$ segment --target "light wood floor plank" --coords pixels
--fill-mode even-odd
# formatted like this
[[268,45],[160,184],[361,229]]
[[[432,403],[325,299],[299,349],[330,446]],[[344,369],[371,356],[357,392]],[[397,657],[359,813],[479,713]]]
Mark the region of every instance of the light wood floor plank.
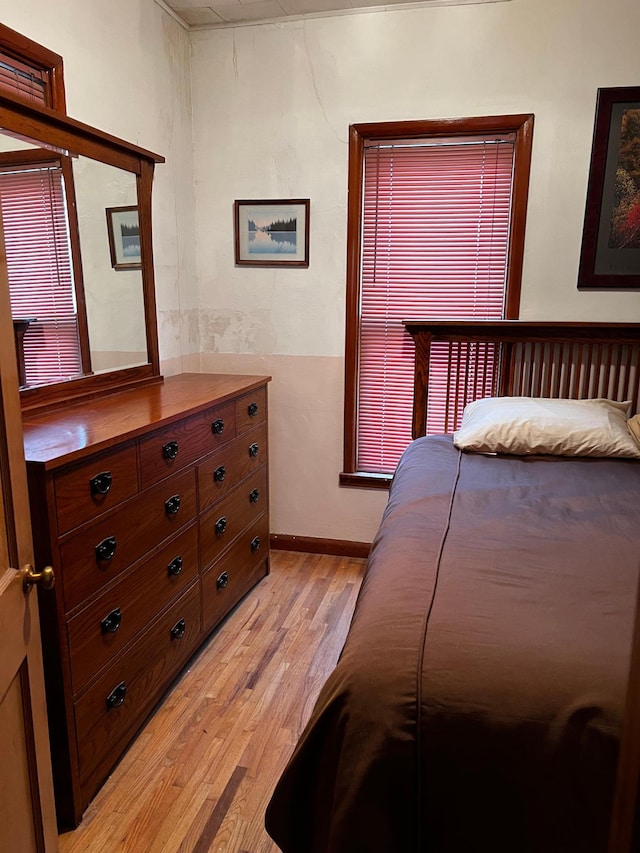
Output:
[[276,551],[272,553],[271,573],[245,598],[206,643],[173,686],[87,810],[79,828],[60,835],[60,853],[250,853],[278,853],[264,829],[264,811],[275,784],[311,712],[320,688],[335,665],[346,635],[366,562],[359,559]]

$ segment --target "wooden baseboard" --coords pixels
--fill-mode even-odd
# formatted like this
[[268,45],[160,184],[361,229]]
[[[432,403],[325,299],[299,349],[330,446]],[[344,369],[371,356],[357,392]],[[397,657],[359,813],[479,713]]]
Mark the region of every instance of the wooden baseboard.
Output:
[[271,533],[270,538],[270,547],[277,550],[313,553],[347,557],[367,558],[371,547],[371,543],[291,535]]

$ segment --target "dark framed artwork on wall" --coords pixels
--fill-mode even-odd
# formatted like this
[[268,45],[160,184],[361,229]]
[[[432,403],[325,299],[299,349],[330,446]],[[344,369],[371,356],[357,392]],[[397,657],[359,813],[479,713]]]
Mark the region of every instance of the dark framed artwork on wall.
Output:
[[119,207],[106,208],[107,228],[112,267],[117,270],[133,270],[142,268],[141,257],[141,247],[139,227],[138,210],[137,206],[123,206]]
[[578,277],[578,288],[640,288],[640,87],[619,87],[598,89],[595,120]]
[[241,266],[278,266],[309,267],[309,221],[310,199],[293,199],[291,200],[235,200],[234,209],[235,263]]

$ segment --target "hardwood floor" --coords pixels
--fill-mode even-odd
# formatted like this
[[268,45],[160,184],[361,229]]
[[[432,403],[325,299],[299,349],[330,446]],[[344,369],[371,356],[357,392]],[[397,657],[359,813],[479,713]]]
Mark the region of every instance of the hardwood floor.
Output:
[[271,792],[311,712],[319,690],[335,664],[347,632],[365,564],[362,559],[272,551],[271,574],[250,592],[198,653],[164,699],[87,810],[78,829],[60,835],[60,853],[161,853],[275,853],[278,849],[263,829],[263,814]]

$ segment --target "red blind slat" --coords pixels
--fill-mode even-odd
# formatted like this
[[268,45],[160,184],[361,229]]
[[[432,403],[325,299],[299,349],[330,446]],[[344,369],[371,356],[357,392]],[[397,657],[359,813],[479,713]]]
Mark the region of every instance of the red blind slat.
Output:
[[[503,316],[510,229],[514,139],[491,137],[437,144],[389,145],[367,145],[364,155],[357,453],[357,470],[375,473],[392,473],[411,438],[414,350],[410,337],[400,321],[411,316],[433,319],[498,318]],[[444,432],[447,363],[434,349],[430,388],[428,433]]]
[[0,88],[16,93],[30,100],[49,105],[48,90],[49,73],[20,61],[0,51]]
[[14,167],[0,170],[0,194],[12,313],[14,319],[34,319],[24,337],[25,370],[27,385],[39,385],[66,380],[81,373],[81,360],[67,214],[62,172],[58,165],[44,165],[20,168]]

